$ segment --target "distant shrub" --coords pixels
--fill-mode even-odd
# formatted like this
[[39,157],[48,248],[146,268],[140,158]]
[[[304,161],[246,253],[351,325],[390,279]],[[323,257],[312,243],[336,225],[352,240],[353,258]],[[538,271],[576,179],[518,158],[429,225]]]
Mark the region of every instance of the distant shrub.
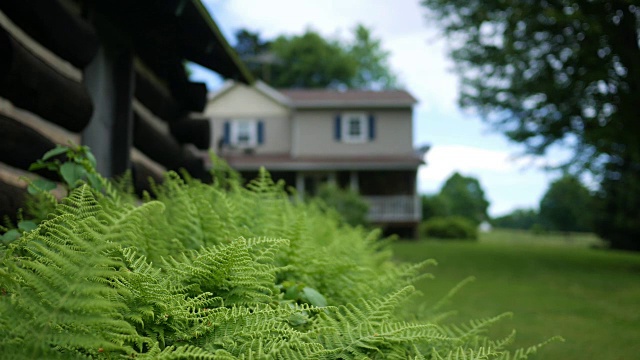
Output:
[[316,196],[325,203],[325,204],[334,209],[339,213],[345,223],[354,226],[360,225],[364,226],[368,225],[367,216],[369,209],[369,205],[357,192],[346,189],[341,189],[334,185],[328,184],[320,187],[320,188]]
[[420,233],[422,237],[427,238],[454,239],[458,239],[477,240],[478,236],[478,232],[477,228],[473,222],[463,217],[455,216],[448,217],[435,217],[421,223],[420,228]]
[[530,228],[531,233],[535,235],[542,235],[547,233],[547,231],[541,224],[537,223],[534,223]]

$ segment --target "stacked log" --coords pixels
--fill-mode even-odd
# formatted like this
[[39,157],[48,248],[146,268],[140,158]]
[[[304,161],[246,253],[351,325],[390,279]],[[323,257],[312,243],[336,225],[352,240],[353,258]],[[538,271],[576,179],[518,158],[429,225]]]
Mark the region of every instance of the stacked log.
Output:
[[[120,80],[130,80],[127,94],[117,89],[118,103],[140,104],[145,111],[129,106],[126,116],[117,113],[117,119],[132,119],[116,130],[105,121],[105,131],[110,131],[108,139],[117,139],[122,128],[128,131],[123,152],[129,154],[142,153],[144,158],[129,155],[136,192],[148,189],[148,177],[161,181],[161,171],[184,169],[197,178],[207,177],[202,158],[192,152],[186,144],[192,144],[202,150],[210,147],[210,125],[208,119],[191,119],[189,114],[203,111],[208,96],[205,83],[189,82],[184,66],[185,56],[204,60],[210,55],[203,53],[202,47],[216,44],[224,39],[212,35],[211,29],[203,33],[201,27],[210,26],[200,10],[190,2],[185,2],[185,13],[177,17],[174,1],[160,1],[147,4],[125,1],[106,2],[47,0],[0,0],[0,165],[5,173],[20,173],[57,144],[66,144],[69,138],[79,143],[84,129],[92,127],[98,111],[109,120],[113,100],[104,108],[102,100],[114,94],[95,94],[102,84],[90,84],[90,69],[121,43],[127,46],[129,64],[135,64],[130,74],[120,74]],[[0,176],[0,215],[13,214],[23,203],[26,184],[17,185]],[[97,69],[106,81],[115,81],[106,67]],[[56,180],[57,174],[41,171],[41,176]],[[236,65],[232,64],[223,69],[233,73]],[[132,14],[121,9],[133,9],[140,13]]]

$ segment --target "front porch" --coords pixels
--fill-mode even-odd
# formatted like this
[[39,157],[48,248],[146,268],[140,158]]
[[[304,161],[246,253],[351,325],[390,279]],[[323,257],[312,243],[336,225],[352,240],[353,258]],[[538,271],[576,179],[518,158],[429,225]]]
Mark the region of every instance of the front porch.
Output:
[[422,216],[421,212],[420,199],[418,195],[388,195],[384,196],[366,196],[362,197],[369,203],[369,209],[368,220],[372,223],[382,223],[386,224],[419,222]]
[[[419,197],[416,192],[416,170],[377,170],[370,171],[272,171],[271,175],[274,180],[284,180],[287,185],[294,186],[299,196],[312,196],[316,194],[320,186],[326,183],[334,184],[341,188],[358,192],[369,204],[369,210],[368,219],[371,223],[379,225],[410,224],[418,224],[422,217]],[[244,172],[245,178],[251,179],[253,174]]]

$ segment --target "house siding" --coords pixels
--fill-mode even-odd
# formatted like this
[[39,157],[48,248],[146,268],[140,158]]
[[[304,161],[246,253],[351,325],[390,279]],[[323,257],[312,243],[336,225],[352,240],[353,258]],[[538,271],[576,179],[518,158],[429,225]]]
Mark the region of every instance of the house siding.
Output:
[[[336,110],[298,110],[295,114],[293,121],[296,140],[292,149],[292,156],[328,156],[389,155],[398,155],[409,154],[413,153],[412,140],[412,109],[374,110],[361,109],[351,110],[343,112]],[[338,113],[357,112],[375,115],[375,139],[362,143],[345,143],[335,138],[335,118]]]
[[[291,149],[290,143],[291,133],[290,119],[281,117],[267,117],[255,115],[254,116],[210,117],[212,124],[211,128],[212,134],[212,146],[215,148],[219,146],[219,142],[223,139],[224,133],[224,122],[234,119],[247,119],[260,120],[264,122],[264,139],[263,144],[257,146],[252,150],[256,154],[282,154],[289,153]],[[227,148],[226,152],[233,151]]]
[[[204,114],[211,120],[212,146],[217,147],[224,134],[224,122],[235,119],[264,120],[264,142],[253,150],[257,154],[289,153],[291,149],[291,127],[290,110],[254,89],[239,84],[209,102]],[[229,149],[225,151],[234,151]]]

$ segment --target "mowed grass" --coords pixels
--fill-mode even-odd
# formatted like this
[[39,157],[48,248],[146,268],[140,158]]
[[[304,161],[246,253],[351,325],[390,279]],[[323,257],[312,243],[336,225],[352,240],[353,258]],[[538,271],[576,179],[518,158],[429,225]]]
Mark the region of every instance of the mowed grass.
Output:
[[514,348],[534,345],[558,334],[567,341],[551,343],[541,350],[537,359],[591,359],[614,360],[640,359],[640,254],[593,249],[589,246],[599,241],[593,236],[537,235],[501,230],[482,235],[480,242],[442,241],[402,241],[394,244],[395,255],[400,260],[414,262],[430,258],[436,259],[440,265],[430,268],[436,279],[421,281],[417,286],[431,301],[435,301],[468,276],[475,276],[475,280],[464,287],[450,302],[449,308],[459,311],[447,321],[456,323],[474,318],[488,317],[507,312],[513,312],[514,316],[497,324],[490,332],[492,336],[508,335],[512,329],[518,330]]

